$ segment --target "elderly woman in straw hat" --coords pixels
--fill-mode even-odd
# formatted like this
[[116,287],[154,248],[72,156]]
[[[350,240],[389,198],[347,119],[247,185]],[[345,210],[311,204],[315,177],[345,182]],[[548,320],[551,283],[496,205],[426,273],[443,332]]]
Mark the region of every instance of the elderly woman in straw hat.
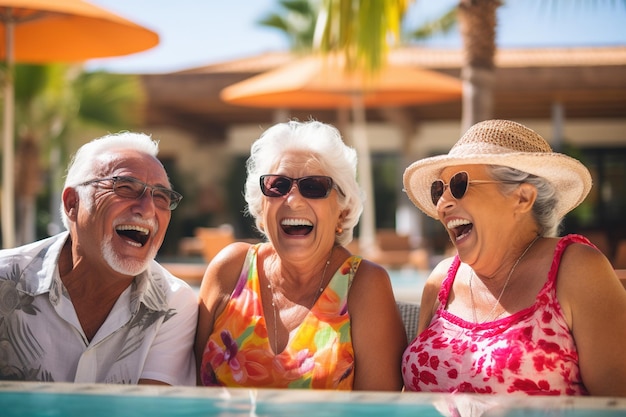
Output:
[[584,237],[576,235],[557,237],[559,223],[565,215],[583,201],[591,187],[590,173],[580,162],[563,154],[555,153],[541,136],[521,124],[504,120],[489,120],[472,126],[447,154],[419,160],[406,169],[403,180],[406,193],[419,209],[443,223],[458,253],[443,261],[434,269],[425,286],[422,299],[417,337],[410,343],[403,356],[402,369],[406,390],[422,391],[494,393],[626,395],[626,361],[623,356],[626,343],[626,294],[608,260]]

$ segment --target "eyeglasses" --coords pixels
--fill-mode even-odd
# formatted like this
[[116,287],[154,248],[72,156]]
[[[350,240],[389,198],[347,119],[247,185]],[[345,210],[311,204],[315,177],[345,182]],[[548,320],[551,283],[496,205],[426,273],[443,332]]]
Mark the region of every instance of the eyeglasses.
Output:
[[497,183],[500,181],[482,180],[469,180],[468,172],[462,171],[452,176],[449,183],[447,185],[442,179],[435,180],[431,185],[431,198],[434,205],[437,206],[438,202],[448,186],[453,197],[458,200],[462,199],[467,191],[469,184],[478,184]]
[[342,195],[345,195],[341,189],[335,185],[331,177],[325,176],[307,176],[299,178],[292,178],[280,175],[262,175],[260,178],[260,186],[263,194],[268,197],[281,197],[290,193],[294,182],[296,183],[300,194],[304,197],[310,199],[320,199],[327,198],[331,192],[332,188],[336,188]]
[[135,178],[126,176],[115,176],[109,178],[93,179],[80,184],[78,186],[84,186],[107,181],[112,181],[112,190],[117,196],[130,199],[139,199],[144,195],[146,190],[150,189],[151,195],[154,203],[157,208],[165,210],[173,210],[177,207],[183,196],[177,192],[167,188],[159,186],[152,186]]

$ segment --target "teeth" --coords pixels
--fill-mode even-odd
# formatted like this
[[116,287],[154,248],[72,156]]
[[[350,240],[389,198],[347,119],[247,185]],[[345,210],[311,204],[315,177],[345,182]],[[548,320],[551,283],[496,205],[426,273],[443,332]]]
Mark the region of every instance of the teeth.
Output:
[[149,230],[146,228],[141,227],[137,226],[125,225],[121,225],[116,227],[116,230],[133,231],[135,231],[142,234],[147,235],[149,234]]
[[304,219],[286,219],[282,220],[281,225],[286,226],[313,226],[313,223],[308,220]]
[[467,233],[465,233],[458,236],[456,236],[455,240],[457,241],[463,238],[469,234],[469,232]]
[[471,224],[471,222],[465,219],[454,219],[447,223],[446,227],[449,229],[452,229],[461,226]]

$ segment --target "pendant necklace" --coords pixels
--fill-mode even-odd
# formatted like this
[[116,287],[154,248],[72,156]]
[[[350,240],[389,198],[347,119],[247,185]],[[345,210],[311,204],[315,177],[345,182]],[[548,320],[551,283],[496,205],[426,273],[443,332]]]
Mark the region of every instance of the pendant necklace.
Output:
[[[271,294],[271,302],[273,314],[274,334],[274,353],[278,354],[277,321],[278,314],[277,309],[277,304],[271,281],[268,276],[268,282],[267,287]],[[324,280],[328,267],[331,262],[331,258],[334,250],[334,245],[326,262],[323,270],[318,288],[313,294],[311,307],[311,309],[323,291],[324,290],[323,286]]]
[[[502,312],[492,319],[491,318],[496,309],[499,304],[502,297],[517,266],[522,259],[534,244],[540,237],[540,235],[537,235],[520,256],[516,261],[510,271],[506,279],[502,289],[500,293],[493,306],[488,314],[486,319],[479,323],[483,323],[491,320],[491,322],[505,312]],[[478,324],[478,321],[475,307],[474,296],[472,286],[472,279],[474,275],[474,272],[472,268],[470,268],[469,286],[470,292],[471,304],[474,322]]]

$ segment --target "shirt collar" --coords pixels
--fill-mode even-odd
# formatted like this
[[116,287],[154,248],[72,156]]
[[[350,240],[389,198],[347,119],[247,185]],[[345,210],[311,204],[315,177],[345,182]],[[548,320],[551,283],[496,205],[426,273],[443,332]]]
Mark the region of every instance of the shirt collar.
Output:
[[[58,268],[58,261],[63,247],[69,238],[69,232],[65,231],[51,238],[49,244],[44,244],[37,253],[33,254],[33,260],[28,264],[23,272],[20,284],[22,291],[34,296],[49,292],[51,302],[56,303],[60,297],[63,286]],[[143,303],[148,309],[156,311],[168,311],[165,288],[166,281],[164,269],[155,261],[151,261],[146,271],[136,276],[131,285],[131,311],[138,311],[139,303]]]
[[149,309],[155,311],[167,311],[168,307],[166,298],[165,283],[165,276],[163,271],[156,261],[151,261],[146,271],[136,276],[132,284],[131,295],[131,308],[134,312],[138,307],[138,303],[142,303]]

